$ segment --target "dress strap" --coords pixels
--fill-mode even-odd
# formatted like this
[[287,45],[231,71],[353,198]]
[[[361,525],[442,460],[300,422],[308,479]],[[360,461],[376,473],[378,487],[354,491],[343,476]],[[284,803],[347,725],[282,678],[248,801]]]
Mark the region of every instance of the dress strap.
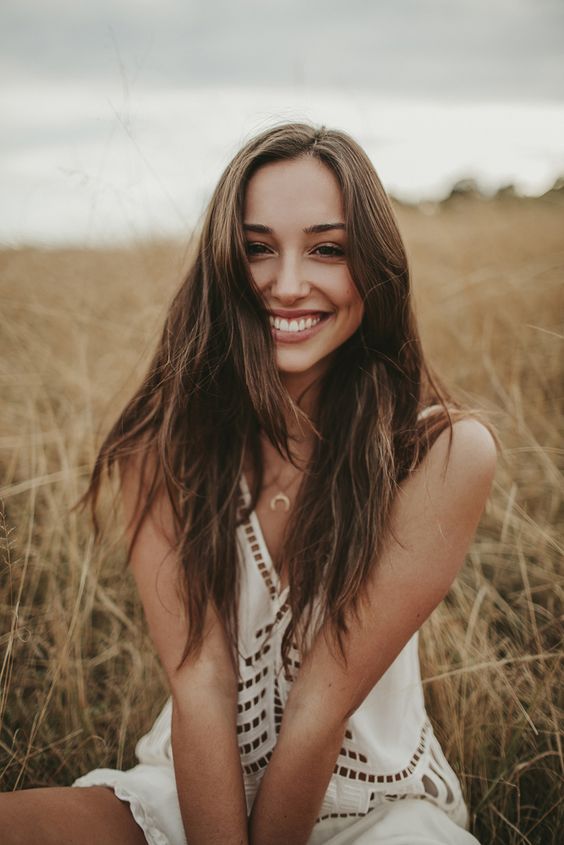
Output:
[[442,409],[442,405],[438,404],[435,404],[428,406],[421,411],[420,411],[417,417],[418,420],[424,419],[432,413],[437,409]]

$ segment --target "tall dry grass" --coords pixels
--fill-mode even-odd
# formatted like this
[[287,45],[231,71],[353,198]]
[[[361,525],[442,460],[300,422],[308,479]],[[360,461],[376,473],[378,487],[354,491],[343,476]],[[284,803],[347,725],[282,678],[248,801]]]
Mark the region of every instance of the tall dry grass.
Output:
[[[492,496],[463,571],[445,601],[423,628],[422,660],[428,708],[446,752],[461,778],[471,808],[474,831],[482,843],[557,843],[562,829],[561,790],[564,761],[561,740],[561,556],[562,484],[561,331],[564,205],[539,201],[459,199],[427,214],[418,209],[397,209],[411,258],[424,339],[436,366],[463,398],[487,411],[504,443]],[[70,509],[83,489],[101,434],[138,378],[186,259],[179,246],[142,244],[127,250],[72,251],[6,250],[0,254],[1,276],[0,534],[0,789],[69,784],[78,775],[98,766],[133,766],[135,740],[148,728],[166,696],[164,676],[153,653],[115,527],[97,549],[85,517]]]

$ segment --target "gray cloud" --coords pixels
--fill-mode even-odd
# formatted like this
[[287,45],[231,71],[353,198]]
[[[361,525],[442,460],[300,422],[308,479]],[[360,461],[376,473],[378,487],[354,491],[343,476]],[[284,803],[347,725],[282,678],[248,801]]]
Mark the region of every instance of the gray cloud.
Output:
[[2,11],[0,42],[0,71],[5,81],[70,80],[86,82],[121,79],[124,86],[179,87],[194,85],[319,86],[366,90],[377,94],[471,99],[562,100],[564,96],[564,63],[560,57],[564,28],[564,4],[558,0],[440,0],[350,0],[346,4],[337,0],[207,0],[163,0],[157,3],[123,0],[99,0],[95,3],[64,0],[4,0]]

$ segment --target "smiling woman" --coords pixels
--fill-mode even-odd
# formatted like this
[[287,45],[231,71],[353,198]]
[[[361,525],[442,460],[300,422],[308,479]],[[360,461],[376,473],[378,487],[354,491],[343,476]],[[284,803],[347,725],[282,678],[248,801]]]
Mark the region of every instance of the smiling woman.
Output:
[[103,474],[118,467],[131,566],[154,644],[170,683],[170,698],[148,733],[137,744],[138,765],[129,770],[97,769],[78,778],[70,789],[31,790],[0,798],[0,818],[5,842],[148,842],[152,845],[367,845],[469,845],[474,842],[459,781],[440,748],[425,708],[418,658],[418,629],[447,592],[463,562],[489,492],[495,465],[495,445],[489,430],[456,404],[426,364],[412,307],[409,267],[390,202],[366,154],[346,133],[288,123],[268,130],[247,143],[225,170],[211,200],[192,267],[173,300],[149,371],[102,444],[84,499],[95,508]]
[[316,158],[303,157],[272,163],[261,168],[249,180],[245,199],[243,228],[248,238],[247,247],[251,274],[270,314],[276,348],[276,362],[283,381],[290,390],[322,375],[330,365],[331,356],[359,328],[364,312],[361,296],[352,279],[347,261],[347,238],[341,189],[333,171]]

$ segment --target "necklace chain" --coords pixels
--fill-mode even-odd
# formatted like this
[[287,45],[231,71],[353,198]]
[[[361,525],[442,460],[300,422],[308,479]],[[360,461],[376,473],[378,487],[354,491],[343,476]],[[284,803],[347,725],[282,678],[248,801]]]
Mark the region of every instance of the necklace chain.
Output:
[[[299,476],[295,475],[290,482],[281,489],[273,496],[270,499],[269,505],[271,510],[274,511],[282,509],[286,512],[290,511],[291,501],[286,492]],[[282,508],[278,508],[281,503]]]

